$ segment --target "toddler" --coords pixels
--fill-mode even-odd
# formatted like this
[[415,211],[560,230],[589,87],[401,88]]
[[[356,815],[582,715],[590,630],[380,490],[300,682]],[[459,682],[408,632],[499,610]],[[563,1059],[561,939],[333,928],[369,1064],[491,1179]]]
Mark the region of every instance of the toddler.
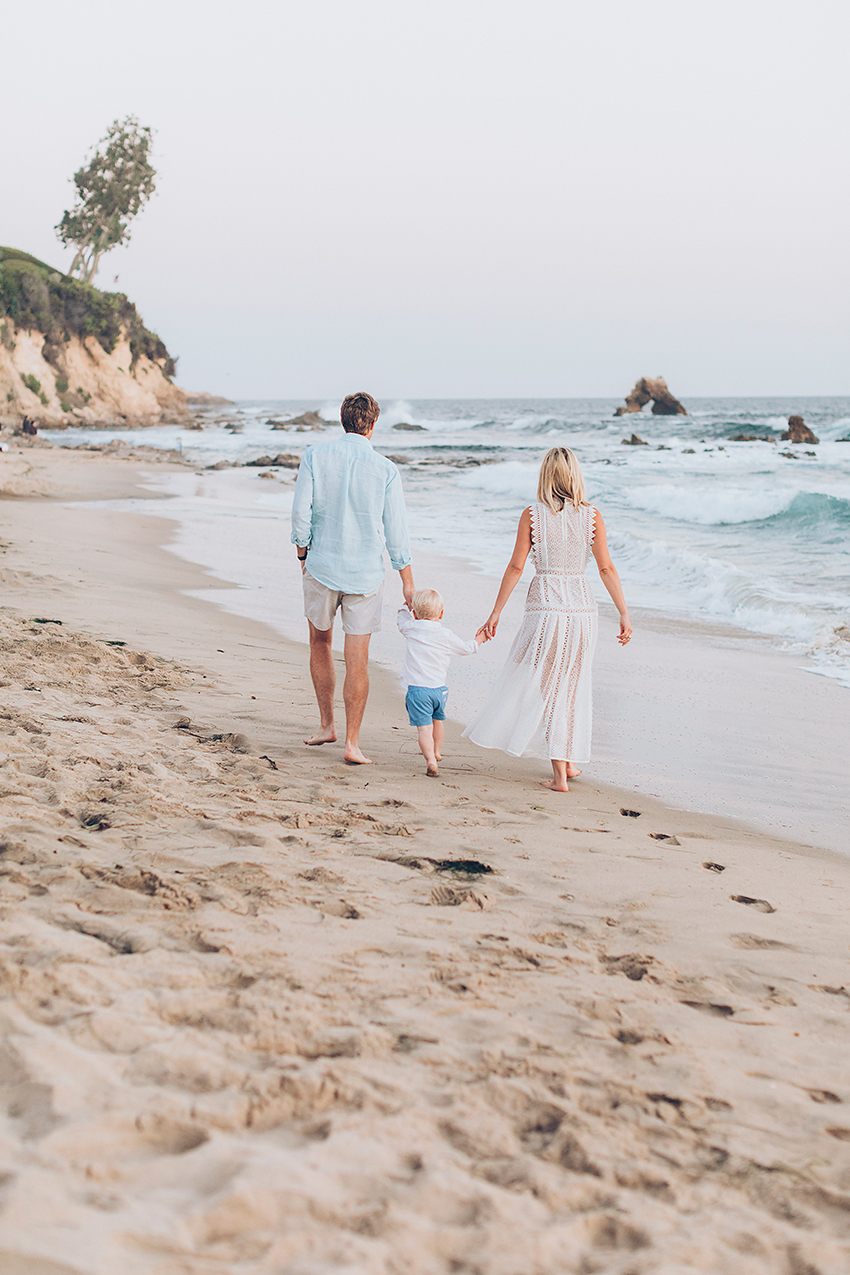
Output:
[[438,777],[448,689],[444,683],[451,656],[475,654],[486,637],[480,636],[464,641],[440,623],[444,613],[443,599],[436,590],[421,590],[414,593],[410,607],[403,606],[398,613],[398,627],[407,640],[406,656],[400,681],[406,688],[405,705],[411,725],[417,727],[419,747],[426,761],[428,777]]

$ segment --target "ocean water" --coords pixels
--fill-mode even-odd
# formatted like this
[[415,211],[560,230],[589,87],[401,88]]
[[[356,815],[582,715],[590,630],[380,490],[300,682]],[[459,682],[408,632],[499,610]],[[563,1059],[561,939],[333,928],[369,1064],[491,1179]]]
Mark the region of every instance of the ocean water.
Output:
[[[534,497],[539,459],[550,445],[568,444],[581,459],[591,499],[605,517],[612,552],[631,606],[768,637],[776,646],[799,656],[801,667],[850,689],[850,440],[850,398],[754,399],[689,399],[687,417],[655,417],[649,411],[614,419],[615,400],[446,400],[385,403],[373,441],[401,465],[415,545],[423,552],[466,558],[487,576],[500,577],[512,546],[519,512]],[[298,454],[325,435],[320,431],[273,430],[272,423],[312,408],[325,417],[338,416],[339,403],[312,401],[246,402],[201,413],[202,430],[164,426],[135,430],[46,432],[46,436],[68,446],[119,438],[182,451],[201,470],[221,460],[240,462],[282,452]],[[291,471],[280,471],[280,483],[254,486],[256,510],[285,517],[291,497]],[[779,439],[790,414],[801,414],[820,440],[817,446],[783,444]],[[739,433],[765,435],[770,441],[732,442],[729,437]],[[634,431],[647,446],[622,445]]]

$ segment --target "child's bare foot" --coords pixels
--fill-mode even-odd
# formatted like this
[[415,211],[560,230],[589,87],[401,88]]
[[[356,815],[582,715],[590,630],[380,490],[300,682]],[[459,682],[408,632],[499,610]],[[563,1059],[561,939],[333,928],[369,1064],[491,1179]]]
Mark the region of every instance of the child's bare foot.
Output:
[[312,746],[337,742],[337,735],[333,726],[326,728],[322,728],[312,736],[303,740],[304,744]]
[[347,764],[354,765],[373,764],[371,759],[366,757],[358,746],[347,745],[344,752],[344,760]]
[[439,770],[437,764],[429,764],[427,768],[426,773],[427,777],[439,777]]
[[563,786],[553,779],[551,780],[541,781],[541,786],[542,786],[554,792],[569,792],[568,786],[565,782]]
[[442,760],[442,756],[440,752],[436,752],[435,754],[435,758],[438,763]]

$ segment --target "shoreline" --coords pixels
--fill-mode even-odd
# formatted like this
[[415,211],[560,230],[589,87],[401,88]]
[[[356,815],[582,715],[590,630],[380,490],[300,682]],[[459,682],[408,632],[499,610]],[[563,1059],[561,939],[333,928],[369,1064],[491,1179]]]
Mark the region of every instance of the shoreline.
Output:
[[[594,674],[595,708],[593,778],[633,794],[648,793],[680,810],[722,814],[755,829],[847,854],[846,825],[850,810],[844,777],[850,767],[850,749],[840,695],[828,681],[799,666],[799,656],[778,650],[769,637],[633,607],[636,635],[627,654],[614,645],[614,611],[604,598],[600,602],[601,635]],[[205,587],[191,589],[193,597],[268,625],[289,640],[303,642],[299,574],[288,541],[289,483],[258,482],[256,475],[181,475],[176,480],[158,472],[148,477],[147,510],[172,521],[167,551],[204,568]],[[439,555],[425,547],[414,559],[417,582],[436,583],[447,600],[447,623],[461,634],[472,634],[488,612],[499,583],[461,557]],[[508,604],[498,642],[485,646],[477,658],[453,661],[448,713],[463,725],[475,712],[503,661],[522,613],[523,584]],[[401,669],[404,645],[395,629],[395,576],[388,574],[382,632],[372,639],[372,668]],[[393,716],[403,727],[407,719],[396,704]],[[168,498],[151,505],[150,490]]]
[[506,758],[490,768],[449,723],[442,781],[427,780],[391,673],[374,671],[367,740],[374,767],[343,767],[340,748],[302,748],[315,711],[302,646],[195,596],[229,587],[162,548],[164,522],[67,501],[153,496],[138,489],[144,464],[39,453],[30,481],[54,484],[53,498],[3,501],[3,675],[6,685],[0,1023],[8,1113],[0,1148],[7,1204],[0,1216],[0,1265],[18,1275],[205,1275],[235,1269],[250,1275],[330,1270],[429,1275],[474,1268],[488,1275],[677,1270],[760,1275],[788,1266],[837,1273],[850,1258],[850,1094],[846,1082],[846,900],[850,862],[712,815],[681,811],[588,777],[563,798],[537,787],[537,765]]

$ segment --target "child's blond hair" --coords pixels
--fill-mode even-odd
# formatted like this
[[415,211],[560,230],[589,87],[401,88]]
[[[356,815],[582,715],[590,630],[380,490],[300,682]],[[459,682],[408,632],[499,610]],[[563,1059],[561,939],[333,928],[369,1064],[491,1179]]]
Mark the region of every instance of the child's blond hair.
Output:
[[437,619],[444,610],[444,603],[440,593],[433,589],[425,589],[414,592],[411,602],[411,609],[417,619]]

